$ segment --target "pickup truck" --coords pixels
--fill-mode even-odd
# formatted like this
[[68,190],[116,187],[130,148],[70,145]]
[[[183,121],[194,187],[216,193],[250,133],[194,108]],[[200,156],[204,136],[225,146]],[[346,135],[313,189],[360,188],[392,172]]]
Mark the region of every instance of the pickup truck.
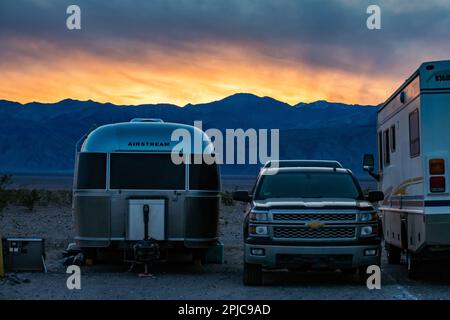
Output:
[[379,215],[372,203],[383,200],[383,193],[378,191],[371,192],[365,197],[357,180],[350,170],[338,167],[288,167],[284,165],[274,168],[266,165],[262,168],[252,192],[244,191],[237,191],[233,193],[234,200],[248,203],[245,213],[244,228],[244,268],[243,279],[244,285],[262,285],[263,269],[313,270],[317,269],[340,270],[347,274],[359,273],[361,280],[366,279],[366,270],[369,265],[380,265],[382,231]]

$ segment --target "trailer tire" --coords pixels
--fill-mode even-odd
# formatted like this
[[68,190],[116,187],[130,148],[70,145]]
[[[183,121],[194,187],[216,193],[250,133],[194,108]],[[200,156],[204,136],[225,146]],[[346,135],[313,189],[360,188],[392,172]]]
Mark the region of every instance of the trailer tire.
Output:
[[257,264],[254,264],[244,263],[243,280],[243,284],[246,286],[258,286],[262,284],[262,266]]
[[192,252],[192,263],[197,266],[201,266],[205,264],[206,262],[206,249],[193,249]]
[[400,264],[401,256],[401,249],[391,244],[387,244],[386,247],[388,262],[389,264],[393,264],[396,265]]
[[423,264],[422,262],[416,254],[408,252],[407,255],[407,261],[408,277],[411,279],[420,279],[423,275]]

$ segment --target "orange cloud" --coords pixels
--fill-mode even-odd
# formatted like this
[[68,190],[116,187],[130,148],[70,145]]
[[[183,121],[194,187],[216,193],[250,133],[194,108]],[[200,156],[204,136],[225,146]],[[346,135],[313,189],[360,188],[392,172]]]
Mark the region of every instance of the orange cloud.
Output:
[[181,105],[213,101],[238,92],[248,92],[263,96],[269,96],[288,103],[309,102],[322,99],[337,102],[365,104],[377,104],[383,101],[401,81],[372,74],[368,71],[355,73],[318,67],[291,60],[267,56],[258,53],[257,49],[220,44],[208,45],[204,44],[178,51],[167,51],[160,47],[153,48],[136,46],[136,51],[143,51],[130,57],[123,53],[116,55],[103,55],[81,50],[65,52],[50,44],[35,42],[27,45],[37,54],[22,56],[7,64],[3,61],[0,82],[0,98],[24,103],[32,101],[53,102],[68,98],[83,100],[92,100],[117,104],[171,103]]

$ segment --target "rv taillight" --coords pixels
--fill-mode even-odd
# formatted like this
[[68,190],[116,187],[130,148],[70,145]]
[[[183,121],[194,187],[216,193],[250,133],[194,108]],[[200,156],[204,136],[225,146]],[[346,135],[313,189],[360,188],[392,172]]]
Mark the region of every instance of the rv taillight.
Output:
[[430,174],[444,174],[445,172],[445,164],[443,159],[433,159],[429,160],[429,170]]
[[430,180],[430,191],[433,192],[445,192],[445,177],[440,176],[438,177],[431,177]]

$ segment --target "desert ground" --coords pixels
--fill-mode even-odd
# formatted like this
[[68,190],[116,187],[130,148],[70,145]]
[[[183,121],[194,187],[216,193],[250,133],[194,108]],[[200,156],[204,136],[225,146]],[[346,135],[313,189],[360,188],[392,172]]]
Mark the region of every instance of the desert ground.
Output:
[[419,281],[407,279],[405,265],[393,266],[387,264],[384,256],[382,268],[382,286],[380,290],[370,290],[358,281],[356,276],[343,275],[339,272],[317,272],[293,273],[282,271],[267,272],[264,277],[264,287],[243,287],[242,282],[242,233],[243,205],[236,203],[231,206],[222,206],[220,222],[220,237],[225,247],[225,263],[221,265],[215,264],[198,265],[192,263],[190,259],[181,259],[175,262],[160,263],[151,268],[152,277],[140,278],[137,271],[128,272],[129,264],[104,264],[82,267],[81,290],[68,290],[66,284],[68,275],[62,264],[62,251],[73,238],[72,218],[70,205],[41,205],[31,211],[21,206],[9,206],[0,214],[0,232],[5,236],[37,236],[45,238],[48,273],[24,273],[10,274],[0,282],[0,299],[177,299],[306,299],[310,300],[329,299],[450,299],[450,278],[444,274],[434,271],[427,277]]

